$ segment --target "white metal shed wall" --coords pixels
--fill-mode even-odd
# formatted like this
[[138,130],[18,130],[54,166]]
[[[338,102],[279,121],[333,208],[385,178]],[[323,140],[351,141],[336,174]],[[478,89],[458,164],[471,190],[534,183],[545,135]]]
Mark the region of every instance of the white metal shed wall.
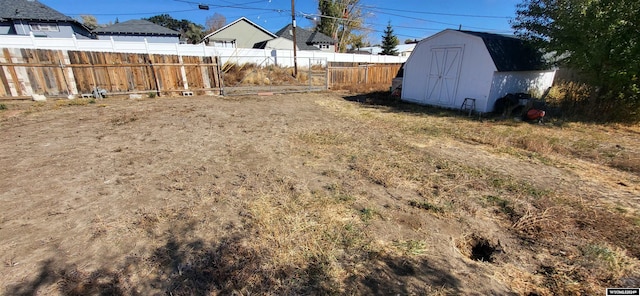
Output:
[[531,93],[533,96],[538,97],[542,96],[546,89],[552,86],[555,74],[555,70],[549,70],[547,71],[530,71],[508,72],[496,72],[494,75],[491,87],[487,108],[492,111],[496,100],[504,96],[509,93]]
[[[480,112],[489,112],[486,108],[494,72],[497,70],[489,53],[481,38],[453,30],[446,30],[418,43],[405,65],[402,92],[402,99],[413,102],[451,108],[459,108],[465,97],[476,98],[476,110]],[[439,52],[446,51],[445,55],[456,52],[456,48],[461,50],[459,69],[457,73],[446,72],[452,69],[444,69],[445,75],[436,75],[443,70],[438,70],[438,55],[442,56]],[[438,78],[443,85],[443,91],[438,91]],[[454,62],[447,66],[456,66]],[[454,81],[453,76],[457,76]]]

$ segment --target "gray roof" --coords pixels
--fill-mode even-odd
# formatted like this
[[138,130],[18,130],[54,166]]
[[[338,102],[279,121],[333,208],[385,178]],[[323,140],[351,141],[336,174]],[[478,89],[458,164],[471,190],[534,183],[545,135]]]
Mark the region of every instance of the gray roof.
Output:
[[[316,44],[328,44],[332,45],[336,43],[335,40],[320,32],[306,30],[296,26],[296,45],[302,50],[317,50],[318,48],[311,45]],[[289,24],[277,32],[276,31],[275,35],[291,40],[293,40],[292,31],[293,28],[291,24]]]
[[482,32],[466,31],[459,31],[461,32],[482,38],[498,71],[521,71],[544,70],[545,66],[542,59],[542,54],[523,40],[516,37]]
[[0,19],[13,20],[15,19],[20,20],[55,21],[66,21],[78,23],[76,20],[57,11],[35,0],[0,0]]
[[123,22],[117,23],[106,27],[96,28],[93,32],[99,35],[112,34],[139,35],[151,35],[174,36],[178,36],[181,34],[179,32],[166,28],[146,20],[130,20]]

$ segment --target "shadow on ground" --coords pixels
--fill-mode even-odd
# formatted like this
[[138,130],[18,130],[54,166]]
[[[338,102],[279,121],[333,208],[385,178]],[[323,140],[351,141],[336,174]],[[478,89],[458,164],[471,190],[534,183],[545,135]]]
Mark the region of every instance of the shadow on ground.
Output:
[[[491,113],[485,113],[481,114],[477,113],[469,114],[458,109],[450,109],[433,106],[421,105],[403,101],[398,97],[391,96],[389,92],[385,91],[377,91],[368,93],[354,94],[343,96],[345,100],[359,103],[364,107],[380,109],[383,108],[389,112],[405,113],[415,115],[425,115],[441,117],[454,117],[465,118],[471,120],[484,120],[497,121],[506,124],[511,124],[528,123],[533,124],[538,121],[516,121],[512,119],[520,116],[514,116],[523,110],[513,111],[512,116],[504,117],[499,114]],[[551,124],[554,126],[561,126],[567,121],[556,116],[559,111],[555,111],[551,113],[547,112],[549,116],[545,116],[545,124]]]
[[446,117],[458,115],[462,115],[462,113],[457,110],[446,109],[429,106],[420,105],[403,101],[398,97],[394,97],[389,94],[389,92],[383,91],[378,91],[369,93],[355,94],[348,95],[343,97],[345,100],[359,103],[366,107],[375,108],[386,108],[391,112],[406,113],[418,115],[426,115]]
[[148,295],[152,294],[181,295],[277,294],[296,295],[317,295],[357,294],[388,295],[420,293],[432,287],[455,294],[461,293],[459,280],[446,270],[436,268],[426,259],[409,259],[390,255],[370,254],[368,260],[358,263],[365,266],[366,272],[355,272],[339,282],[331,270],[332,265],[345,263],[326,258],[312,257],[303,267],[281,266],[273,261],[271,251],[263,247],[257,247],[251,244],[249,232],[237,231],[212,244],[198,239],[187,239],[189,229],[180,229],[171,233],[163,245],[155,249],[146,256],[133,256],[125,258],[124,262],[92,271],[86,271],[74,265],[52,259],[45,261],[41,266],[37,276],[31,280],[7,287],[7,295],[30,295],[56,291],[62,295]]

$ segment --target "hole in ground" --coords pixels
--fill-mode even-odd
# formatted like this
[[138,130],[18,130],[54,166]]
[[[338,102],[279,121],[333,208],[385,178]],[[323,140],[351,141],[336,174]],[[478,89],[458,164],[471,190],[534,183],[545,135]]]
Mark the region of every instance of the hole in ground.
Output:
[[483,261],[493,263],[494,261],[494,254],[497,250],[497,248],[491,244],[488,240],[483,238],[480,238],[474,241],[476,242],[471,246],[471,253],[470,258],[477,261]]
[[485,238],[480,237],[475,237],[471,242],[471,255],[468,257],[477,261],[482,261],[492,263],[495,261],[494,255],[498,252],[500,252],[498,246],[492,244]]
[[492,241],[476,234],[472,234],[470,235],[465,235],[461,239],[457,241],[456,246],[461,253],[465,256],[473,260],[486,262],[493,263],[497,260],[496,256],[503,251],[502,247],[499,241],[496,243],[492,243]]

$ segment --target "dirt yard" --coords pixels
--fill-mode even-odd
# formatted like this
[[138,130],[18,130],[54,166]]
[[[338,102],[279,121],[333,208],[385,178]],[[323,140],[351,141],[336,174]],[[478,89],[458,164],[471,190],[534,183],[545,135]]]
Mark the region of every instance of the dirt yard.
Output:
[[0,291],[7,295],[246,295],[250,294],[485,295],[602,295],[606,287],[640,287],[640,127],[559,122],[538,125],[508,120],[481,120],[450,112],[399,103],[381,103],[378,97],[340,93],[306,93],[257,97],[211,97],[50,101],[45,103],[4,101],[0,116],[0,258]]

